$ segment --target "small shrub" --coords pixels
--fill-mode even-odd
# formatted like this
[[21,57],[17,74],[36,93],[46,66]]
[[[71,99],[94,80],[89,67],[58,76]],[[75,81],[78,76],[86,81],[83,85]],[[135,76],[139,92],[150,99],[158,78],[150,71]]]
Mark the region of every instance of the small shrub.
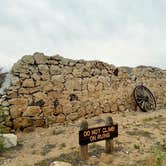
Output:
[[134,148],[136,149],[140,149],[140,146],[136,144],[134,144]]
[[2,135],[0,135],[0,153],[3,152],[5,148],[4,147],[4,139]]
[[155,148],[153,149],[152,150],[153,155],[154,153],[155,159],[155,166],[161,166],[162,161],[165,159],[166,159],[166,152],[163,151],[159,149]]

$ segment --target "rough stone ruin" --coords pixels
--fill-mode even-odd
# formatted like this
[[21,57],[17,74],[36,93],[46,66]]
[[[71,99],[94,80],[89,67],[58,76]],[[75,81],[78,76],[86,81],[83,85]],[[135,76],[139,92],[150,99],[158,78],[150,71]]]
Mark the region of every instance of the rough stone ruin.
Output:
[[1,98],[1,104],[7,107],[4,112],[6,116],[5,120],[1,120],[1,125],[13,130],[30,131],[37,127],[47,127],[54,123],[66,123],[74,121],[82,117],[89,118],[104,113],[113,113],[127,111],[136,111],[137,107],[133,98],[132,93],[136,85],[142,84],[149,88],[157,99],[157,107],[161,108],[166,106],[166,71],[153,67],[140,66],[135,68],[123,67],[119,67],[98,61],[73,60],[64,58],[58,55],[54,56],[46,56],[42,53],[36,53],[33,55],[24,55],[19,61],[13,65],[11,72],[11,84],[5,92],[6,94],[3,100]]

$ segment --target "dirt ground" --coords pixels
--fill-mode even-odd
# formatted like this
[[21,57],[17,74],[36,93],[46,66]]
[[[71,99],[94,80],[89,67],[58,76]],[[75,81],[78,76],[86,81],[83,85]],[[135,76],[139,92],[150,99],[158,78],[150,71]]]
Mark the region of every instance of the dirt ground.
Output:
[[113,114],[104,114],[94,118],[88,119],[89,127],[102,126],[107,116],[112,116],[114,121],[118,123],[119,129],[119,136],[116,138],[114,138],[114,145],[115,149],[113,154],[105,155],[105,141],[96,142],[96,143],[89,144],[89,161],[81,161],[79,154],[78,133],[81,119],[73,124],[63,125],[55,125],[48,128],[37,128],[34,132],[28,133],[17,133],[18,139],[18,146],[14,148],[7,150],[0,155],[0,165],[7,166],[48,166],[53,161],[65,161],[70,163],[74,166],[119,166],[145,166],[156,165],[157,166],[165,163],[166,159],[166,110],[164,109],[146,113],[141,111],[133,112],[128,112]]

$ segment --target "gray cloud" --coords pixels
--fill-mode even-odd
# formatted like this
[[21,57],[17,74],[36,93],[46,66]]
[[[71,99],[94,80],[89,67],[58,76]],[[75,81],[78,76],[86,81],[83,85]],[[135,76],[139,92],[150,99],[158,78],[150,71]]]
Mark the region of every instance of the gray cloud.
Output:
[[27,0],[15,0],[14,2],[11,0],[0,0],[1,4],[0,11],[0,48],[1,66],[10,66],[22,56],[26,54],[31,54],[37,51],[40,51],[50,55],[58,53],[65,57],[77,59],[96,59],[117,65],[126,65],[130,66],[145,65],[152,65],[165,68],[166,64],[165,47],[166,49],[166,31],[165,33],[166,24],[165,20],[166,14],[166,4],[164,0],[134,0],[86,0],[82,1],[74,0],[67,1],[63,0]]

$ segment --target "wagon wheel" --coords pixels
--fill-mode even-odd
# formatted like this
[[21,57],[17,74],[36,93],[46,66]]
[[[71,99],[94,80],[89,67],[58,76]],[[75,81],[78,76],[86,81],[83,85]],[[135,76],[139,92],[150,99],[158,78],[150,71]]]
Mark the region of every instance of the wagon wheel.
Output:
[[155,98],[149,89],[142,85],[137,85],[139,86],[136,86],[133,92],[134,98],[137,104],[141,110],[145,112],[153,110],[155,110],[156,106],[156,102]]

